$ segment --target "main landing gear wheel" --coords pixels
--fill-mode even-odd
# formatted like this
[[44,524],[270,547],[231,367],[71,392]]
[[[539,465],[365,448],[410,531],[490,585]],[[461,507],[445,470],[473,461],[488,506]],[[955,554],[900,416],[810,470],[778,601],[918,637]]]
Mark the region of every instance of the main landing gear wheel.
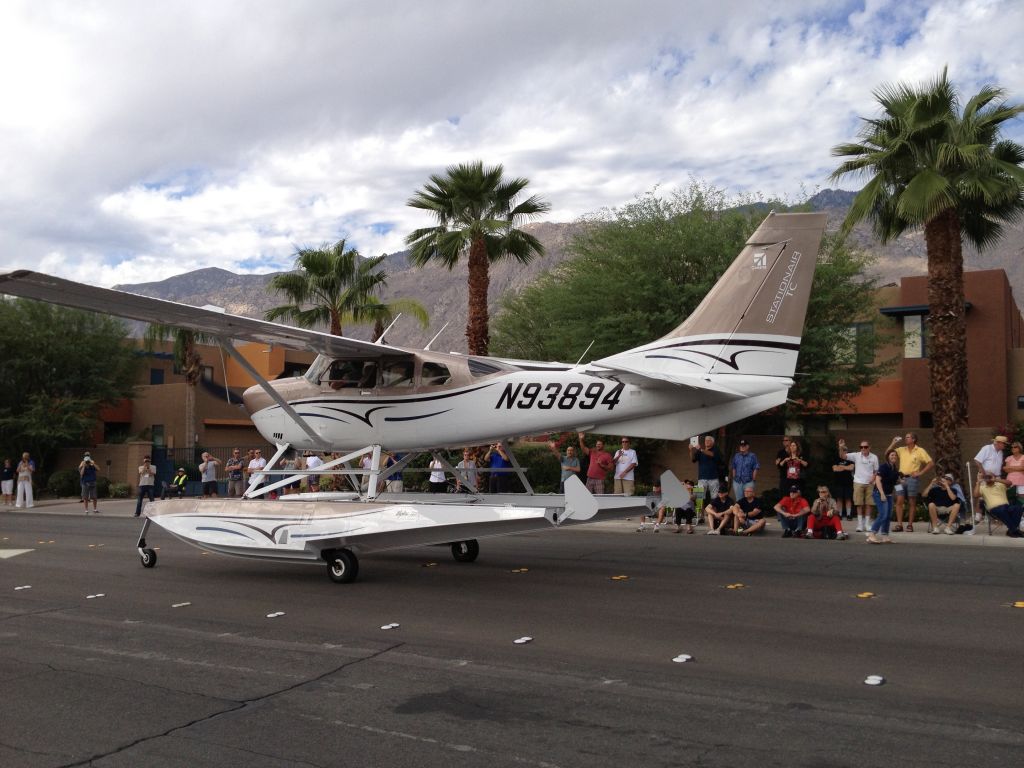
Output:
[[328,574],[331,580],[336,583],[350,583],[355,580],[358,574],[358,561],[356,557],[350,550],[342,549],[329,552],[325,557],[328,564]]
[[451,548],[453,558],[458,562],[468,563],[476,560],[479,554],[480,549],[477,540],[466,540],[452,543]]
[[157,554],[153,549],[147,548],[141,549],[140,558],[141,564],[146,568],[153,568],[157,561]]

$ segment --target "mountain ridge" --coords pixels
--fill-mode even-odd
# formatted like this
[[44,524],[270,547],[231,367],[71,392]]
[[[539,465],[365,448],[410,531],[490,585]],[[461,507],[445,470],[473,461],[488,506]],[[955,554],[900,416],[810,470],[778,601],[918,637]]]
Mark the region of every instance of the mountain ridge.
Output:
[[[446,321],[450,323],[434,348],[465,353],[466,347],[464,333],[467,313],[465,296],[466,268],[463,262],[450,271],[437,263],[418,268],[409,263],[408,250],[387,254],[383,263],[389,279],[381,297],[386,302],[398,297],[414,298],[424,304],[432,321],[426,330],[410,319],[402,318],[391,335],[403,346],[420,347],[427,343]],[[285,302],[282,296],[269,292],[267,286],[275,274],[238,274],[216,267],[209,267],[155,282],[114,286],[119,290],[199,306],[213,304],[230,313],[261,319],[266,311]],[[524,226],[545,246],[546,257],[526,265],[515,262],[501,262],[492,266],[489,302],[493,312],[504,292],[521,290],[545,271],[556,267],[569,257],[568,247],[573,237],[588,225],[581,222],[539,222]],[[855,226],[851,234],[852,245],[876,257],[868,273],[882,284],[896,282],[902,277],[927,273],[923,232],[910,232],[883,246],[866,223]],[[964,247],[965,270],[1004,268],[1013,287],[1024,282],[1024,229],[1020,223],[1007,226],[1005,237],[981,255],[972,247]],[[828,189],[819,191],[807,201],[812,210],[827,212],[829,231],[839,228],[856,193]],[[372,335],[372,326],[353,326],[342,329],[345,335],[366,340]]]

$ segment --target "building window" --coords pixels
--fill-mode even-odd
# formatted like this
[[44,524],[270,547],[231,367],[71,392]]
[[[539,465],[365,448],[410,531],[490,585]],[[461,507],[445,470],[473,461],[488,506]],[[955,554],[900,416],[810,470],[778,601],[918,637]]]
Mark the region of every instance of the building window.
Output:
[[874,326],[871,322],[860,322],[838,329],[836,345],[836,363],[850,365],[871,365],[874,361],[873,342]]
[[150,378],[149,383],[152,385],[160,385],[164,384],[164,368],[150,368]]
[[214,382],[214,370],[212,366],[203,365],[201,368],[201,375],[203,380],[210,383]]
[[164,425],[160,424],[156,424],[151,427],[152,437],[152,442],[155,447],[165,447],[165,432]]
[[911,359],[927,358],[927,326],[924,315],[907,315],[903,317],[904,329],[904,358]]

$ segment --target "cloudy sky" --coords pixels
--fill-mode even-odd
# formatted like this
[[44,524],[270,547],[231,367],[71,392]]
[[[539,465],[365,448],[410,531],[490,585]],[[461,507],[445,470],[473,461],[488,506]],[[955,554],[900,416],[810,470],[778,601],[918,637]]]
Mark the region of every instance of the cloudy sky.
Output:
[[[531,180],[530,189],[551,201],[550,221],[564,221],[629,200],[657,186],[670,190],[696,178],[726,189],[792,197],[828,186],[832,145],[856,137],[858,117],[876,114],[871,91],[884,82],[931,80],[945,64],[964,94],[987,82],[1005,87],[1012,102],[1024,101],[1024,59],[1019,55],[1024,5],[1020,0],[869,0],[865,2],[726,0],[526,0],[504,4],[466,0],[287,0],[179,0],[162,4],[126,0],[4,0],[0,5],[0,270],[28,267],[101,285],[152,281],[210,265],[244,273],[289,269],[295,248],[345,238],[367,255],[401,250],[405,233],[429,221],[404,203],[429,176],[454,163],[479,159]],[[1015,122],[1007,135],[1024,141],[1024,121]]]

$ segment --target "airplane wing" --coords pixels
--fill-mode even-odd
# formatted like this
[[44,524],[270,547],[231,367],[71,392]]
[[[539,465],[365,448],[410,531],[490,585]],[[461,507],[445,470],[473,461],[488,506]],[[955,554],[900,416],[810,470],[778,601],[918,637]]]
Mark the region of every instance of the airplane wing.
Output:
[[278,345],[338,357],[365,354],[379,355],[383,351],[403,351],[388,346],[291,326],[229,314],[216,307],[199,308],[189,305],[80,283],[27,270],[0,274],[0,293],[11,295],[124,318],[186,329],[225,339],[232,339]]

